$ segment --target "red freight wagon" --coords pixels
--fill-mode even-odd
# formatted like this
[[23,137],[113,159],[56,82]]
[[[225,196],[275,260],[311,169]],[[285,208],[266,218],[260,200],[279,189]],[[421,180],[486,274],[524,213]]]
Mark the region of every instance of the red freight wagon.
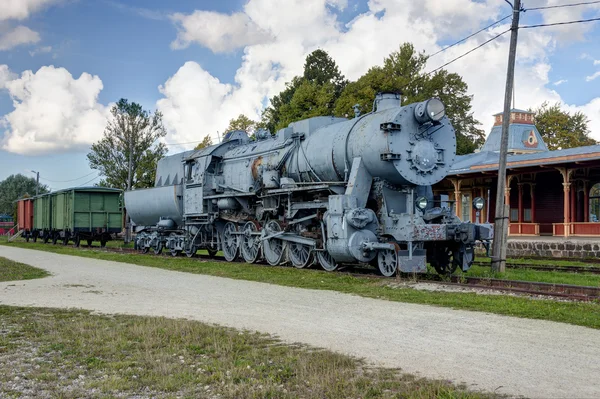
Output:
[[18,200],[17,207],[17,219],[18,229],[23,231],[23,237],[26,237],[27,241],[33,230],[33,198],[26,198],[24,199]]

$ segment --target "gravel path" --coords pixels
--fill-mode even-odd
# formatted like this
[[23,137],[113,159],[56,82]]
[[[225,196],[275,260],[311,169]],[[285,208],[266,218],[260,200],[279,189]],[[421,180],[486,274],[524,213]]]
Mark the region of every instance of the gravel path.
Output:
[[0,304],[26,306],[63,307],[77,307],[101,312],[186,318],[273,334],[287,341],[300,342],[365,358],[370,361],[427,377],[439,378],[466,383],[470,388],[538,398],[600,398],[600,331],[561,323],[515,318],[422,305],[409,304],[364,298],[328,291],[317,291],[177,272],[113,262],[0,246],[0,256],[49,270],[54,276],[36,280],[0,283]]

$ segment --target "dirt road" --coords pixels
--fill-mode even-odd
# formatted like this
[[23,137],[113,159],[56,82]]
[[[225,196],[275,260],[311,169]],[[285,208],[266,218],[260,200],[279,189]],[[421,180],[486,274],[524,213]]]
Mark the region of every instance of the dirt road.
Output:
[[0,304],[26,306],[63,307],[77,307],[101,312],[186,318],[273,334],[287,341],[304,343],[353,355],[381,365],[402,368],[405,372],[466,383],[470,388],[538,398],[600,398],[600,331],[561,323],[513,318],[481,313],[363,298],[334,292],[299,289],[266,284],[176,272],[119,263],[0,246],[0,256],[49,270],[54,276],[36,280],[0,283]]

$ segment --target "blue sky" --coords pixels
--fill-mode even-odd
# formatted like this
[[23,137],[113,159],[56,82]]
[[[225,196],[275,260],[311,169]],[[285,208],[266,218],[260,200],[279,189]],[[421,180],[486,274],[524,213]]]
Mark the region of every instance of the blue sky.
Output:
[[[55,189],[97,181],[85,158],[90,144],[100,138],[110,104],[123,97],[164,113],[169,143],[200,141],[208,133],[214,140],[230,119],[243,112],[256,119],[267,99],[280,91],[291,77],[301,73],[304,57],[318,47],[329,52],[349,79],[355,79],[407,40],[429,54],[511,12],[503,0],[472,1],[459,0],[411,2],[407,0],[301,0],[160,1],[156,0],[45,0],[36,2],[24,0],[19,9],[0,10],[0,67],[6,77],[0,76],[0,180],[13,173],[40,170],[41,181]],[[536,107],[544,101],[562,102],[567,110],[585,112],[591,120],[592,135],[600,140],[600,78],[592,78],[600,69],[600,22],[566,27],[521,30],[516,81],[516,105],[521,108]],[[448,67],[464,77],[474,95],[473,110],[487,132],[490,126],[489,115],[501,109],[505,75],[508,34]],[[600,16],[600,7],[595,6],[522,13],[522,25]],[[430,60],[427,69],[433,69],[472,48],[508,26],[502,24]],[[559,0],[530,0],[525,7],[572,3]],[[9,36],[17,28],[22,34]],[[172,146],[174,152],[186,146]]]

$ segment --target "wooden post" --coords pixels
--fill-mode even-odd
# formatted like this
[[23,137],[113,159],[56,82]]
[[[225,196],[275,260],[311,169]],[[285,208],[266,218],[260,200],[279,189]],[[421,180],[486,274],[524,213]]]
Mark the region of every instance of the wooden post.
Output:
[[584,181],[584,222],[589,222],[589,192],[588,181]]
[[536,223],[535,212],[536,208],[535,197],[535,184],[531,182],[530,187],[531,209],[531,223]]
[[519,230],[519,234],[522,234],[523,212],[523,183],[518,183],[518,216]]

